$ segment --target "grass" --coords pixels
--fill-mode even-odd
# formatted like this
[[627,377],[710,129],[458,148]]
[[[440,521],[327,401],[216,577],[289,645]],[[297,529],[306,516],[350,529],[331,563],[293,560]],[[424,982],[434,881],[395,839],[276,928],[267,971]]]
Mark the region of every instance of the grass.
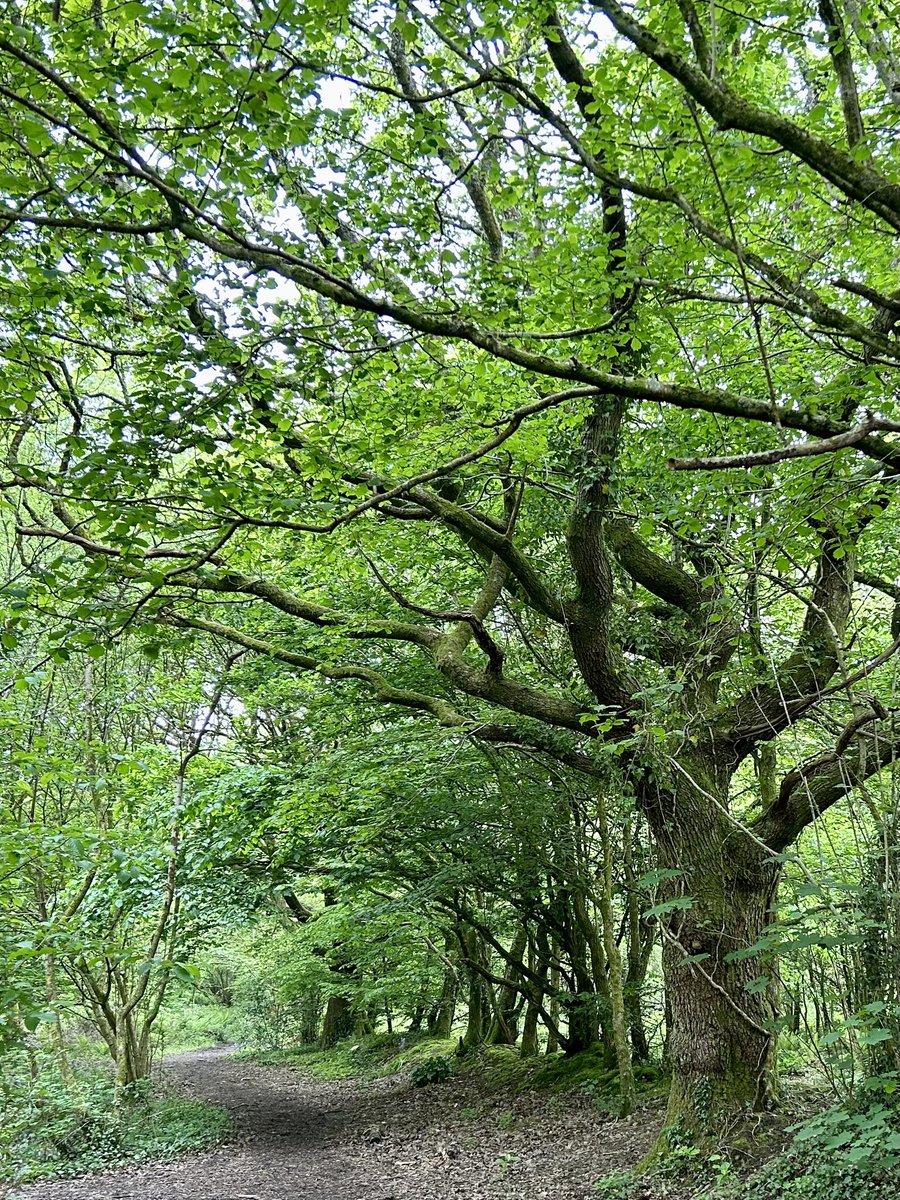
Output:
[[244,1055],[260,1065],[285,1065],[296,1068],[311,1077],[323,1080],[335,1080],[349,1078],[375,1079],[389,1076],[433,1057],[451,1056],[456,1050],[456,1041],[429,1038],[413,1039],[387,1034],[361,1039],[348,1039],[327,1050],[311,1045],[280,1051],[249,1051]]

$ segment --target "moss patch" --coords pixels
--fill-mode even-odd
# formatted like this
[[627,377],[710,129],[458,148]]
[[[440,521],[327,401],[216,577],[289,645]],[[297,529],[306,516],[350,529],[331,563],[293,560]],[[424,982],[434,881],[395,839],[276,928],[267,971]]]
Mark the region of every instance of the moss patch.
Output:
[[[481,1075],[490,1091],[514,1091],[539,1090],[561,1093],[579,1090],[598,1097],[618,1095],[618,1072],[610,1067],[601,1047],[571,1056],[560,1054],[521,1059],[516,1048],[505,1046],[482,1047],[459,1060],[459,1070]],[[639,1091],[651,1095],[664,1089],[665,1083],[661,1070],[651,1065],[635,1066],[635,1076]]]
[[285,1051],[252,1052],[245,1056],[262,1065],[287,1065],[317,1079],[330,1080],[353,1078],[376,1079],[400,1072],[429,1058],[452,1055],[456,1048],[456,1041],[427,1038],[412,1040],[400,1036],[380,1035],[375,1037],[360,1039],[348,1039],[327,1050],[314,1046],[305,1046]]
[[[453,1063],[453,1073],[478,1076],[488,1092],[520,1092],[533,1089],[561,1093],[580,1090],[598,1097],[618,1095],[618,1072],[611,1068],[601,1048],[570,1056],[560,1054],[522,1059],[517,1048],[508,1046],[483,1046],[459,1056],[457,1039],[442,1040],[426,1037],[418,1039],[384,1034],[364,1039],[348,1039],[327,1050],[309,1045],[285,1051],[251,1052],[242,1056],[262,1065],[286,1065],[316,1079],[337,1080],[350,1078],[375,1079],[411,1070],[428,1059],[447,1058]],[[641,1064],[634,1069],[639,1090],[649,1094],[657,1092],[663,1085],[662,1073],[655,1067]]]

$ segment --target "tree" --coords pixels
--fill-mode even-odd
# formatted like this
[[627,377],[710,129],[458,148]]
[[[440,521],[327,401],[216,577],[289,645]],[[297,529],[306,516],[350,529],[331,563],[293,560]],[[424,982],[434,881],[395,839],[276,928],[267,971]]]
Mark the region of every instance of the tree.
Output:
[[[189,630],[429,717],[461,735],[543,756],[634,802],[651,827],[669,892],[658,908],[672,1021],[670,1123],[699,1129],[728,1109],[769,1104],[774,998],[756,959],[786,854],[801,830],[893,761],[898,734],[877,690],[898,642],[877,592],[890,594],[897,557],[889,536],[899,455],[893,388],[900,310],[893,261],[900,197],[889,141],[897,122],[897,31],[848,2],[704,14],[682,0],[627,11],[614,3],[384,9],[315,3],[287,16],[266,4],[134,3],[108,13],[103,30],[67,15],[11,25],[0,39],[5,142],[6,473],[3,482],[29,572],[29,603],[93,625],[101,642],[131,627]],[[840,718],[831,748],[792,761],[790,734],[827,710]],[[30,610],[11,613],[8,639]]]
[[[13,869],[3,880],[4,923],[13,978],[31,982],[37,1004],[28,1006],[48,1028],[64,1082],[72,1079],[62,1028],[63,1017],[79,1010],[93,1027],[114,1061],[119,1092],[149,1075],[154,1027],[173,979],[194,981],[184,961],[218,911],[209,892],[208,829],[189,792],[188,770],[210,739],[222,697],[222,681],[205,695],[184,660],[163,659],[162,668],[187,677],[174,684],[162,677],[160,668],[120,647],[96,666],[91,658],[56,664],[10,686],[0,705],[6,745],[0,780],[0,838]],[[17,665],[34,647],[33,640],[5,663],[4,679],[17,679]],[[221,864],[216,864],[217,886],[222,894]],[[44,979],[33,979],[39,964]]]

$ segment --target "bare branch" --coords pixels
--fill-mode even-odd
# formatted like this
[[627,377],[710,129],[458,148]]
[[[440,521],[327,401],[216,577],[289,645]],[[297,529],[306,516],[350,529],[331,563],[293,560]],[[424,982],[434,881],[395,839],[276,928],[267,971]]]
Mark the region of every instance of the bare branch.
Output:
[[766,466],[790,459],[828,454],[856,445],[874,430],[900,432],[900,423],[876,418],[866,410],[862,423],[845,432],[826,439],[796,443],[787,447],[741,455],[717,457],[671,458],[667,461],[670,469],[684,471],[734,469],[747,469],[759,466]]

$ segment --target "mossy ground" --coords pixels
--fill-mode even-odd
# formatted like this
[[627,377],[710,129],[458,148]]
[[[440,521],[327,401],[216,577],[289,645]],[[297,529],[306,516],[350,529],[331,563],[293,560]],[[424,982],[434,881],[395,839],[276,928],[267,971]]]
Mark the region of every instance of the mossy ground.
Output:
[[315,1045],[303,1046],[281,1051],[245,1051],[247,1058],[262,1065],[284,1065],[297,1068],[312,1077],[323,1080],[336,1080],[348,1078],[375,1079],[394,1074],[433,1057],[451,1056],[456,1052],[457,1041],[426,1038],[416,1039],[394,1035],[377,1035],[373,1037],[344,1040],[326,1051]]
[[[315,1046],[301,1047],[286,1051],[249,1053],[252,1060],[263,1065],[286,1065],[294,1067],[317,1079],[330,1080],[349,1078],[376,1079],[414,1068],[431,1058],[448,1058],[455,1074],[478,1074],[489,1092],[537,1090],[560,1092],[580,1090],[598,1098],[607,1097],[612,1101],[618,1093],[618,1077],[599,1048],[569,1057],[561,1053],[522,1059],[515,1047],[487,1045],[460,1055],[457,1039],[446,1040],[379,1035],[371,1038],[345,1040],[327,1051]],[[665,1088],[661,1072],[654,1066],[642,1065],[635,1068],[639,1090],[648,1097]]]

